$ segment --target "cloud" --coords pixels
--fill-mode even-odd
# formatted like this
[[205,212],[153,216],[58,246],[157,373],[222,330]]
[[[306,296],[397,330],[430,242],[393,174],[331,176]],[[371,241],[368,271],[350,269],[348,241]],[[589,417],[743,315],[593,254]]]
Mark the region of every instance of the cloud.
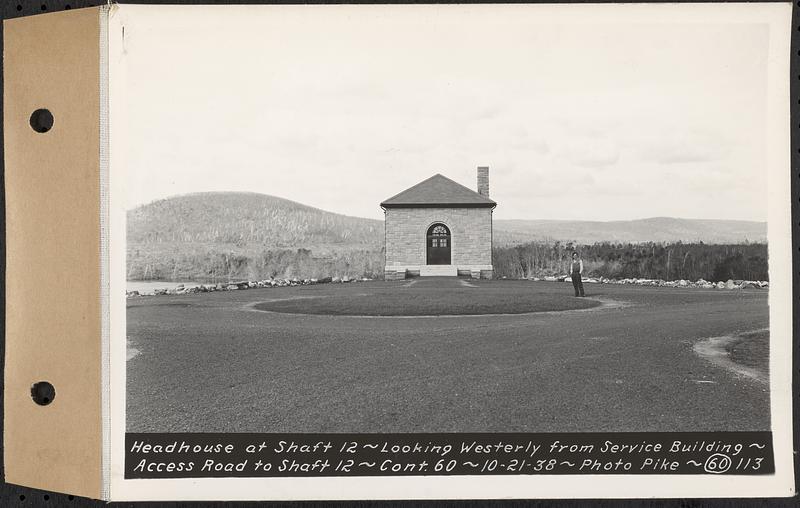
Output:
[[642,159],[650,162],[654,162],[662,164],[680,164],[704,162],[710,162],[718,159],[709,147],[702,147],[678,144],[672,145],[664,145],[656,147],[651,147],[642,153]]
[[510,131],[503,139],[503,145],[515,150],[531,151],[539,155],[547,155],[550,151],[550,147],[546,140],[541,137],[534,137],[525,129],[520,126],[515,129],[509,129]]
[[620,152],[618,146],[614,141],[604,137],[576,136],[569,140],[560,150],[560,155],[565,159],[574,165],[589,168],[599,168],[611,166],[617,163],[620,157]]
[[705,163],[723,160],[728,150],[728,143],[719,135],[699,131],[680,133],[665,131],[660,138],[647,140],[643,143],[643,147],[639,149],[640,158],[644,161],[667,165],[697,163]]
[[471,112],[470,116],[472,120],[491,120],[496,118],[500,116],[503,112],[505,108],[501,106],[497,105],[483,105],[485,106],[478,107]]

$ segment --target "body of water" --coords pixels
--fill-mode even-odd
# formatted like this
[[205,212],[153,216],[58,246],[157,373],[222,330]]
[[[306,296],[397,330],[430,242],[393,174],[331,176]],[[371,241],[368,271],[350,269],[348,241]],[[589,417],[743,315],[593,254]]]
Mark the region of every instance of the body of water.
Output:
[[141,293],[151,292],[157,289],[173,289],[182,283],[186,288],[197,286],[204,283],[186,281],[126,281],[126,291],[138,291]]

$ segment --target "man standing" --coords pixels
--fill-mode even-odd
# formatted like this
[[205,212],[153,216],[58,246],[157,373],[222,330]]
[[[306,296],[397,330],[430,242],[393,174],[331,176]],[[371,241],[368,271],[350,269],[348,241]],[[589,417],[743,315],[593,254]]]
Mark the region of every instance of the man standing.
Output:
[[581,260],[577,251],[572,253],[571,271],[571,277],[576,297],[585,297],[582,281],[583,265],[582,258]]

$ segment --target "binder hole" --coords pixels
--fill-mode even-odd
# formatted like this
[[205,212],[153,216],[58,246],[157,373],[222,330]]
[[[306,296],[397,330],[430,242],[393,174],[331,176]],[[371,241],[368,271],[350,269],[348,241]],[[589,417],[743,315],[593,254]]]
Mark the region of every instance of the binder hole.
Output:
[[23,8],[21,4],[19,4],[16,6],[16,10],[18,11],[22,11]]
[[32,114],[30,118],[30,124],[34,131],[41,133],[46,133],[51,129],[54,123],[54,118],[50,111],[46,109],[37,109]]
[[44,11],[48,10],[47,9],[47,6],[44,4],[41,5],[41,10]]
[[70,4],[66,4],[65,6],[65,10],[70,10],[71,8]]
[[49,501],[50,498],[48,494],[45,494],[43,497],[45,501]]
[[26,498],[27,497],[23,494],[22,493],[19,497],[20,501],[24,501]]
[[31,396],[35,403],[44,406],[50,404],[55,397],[55,390],[52,384],[45,381],[41,381],[32,385],[31,390]]

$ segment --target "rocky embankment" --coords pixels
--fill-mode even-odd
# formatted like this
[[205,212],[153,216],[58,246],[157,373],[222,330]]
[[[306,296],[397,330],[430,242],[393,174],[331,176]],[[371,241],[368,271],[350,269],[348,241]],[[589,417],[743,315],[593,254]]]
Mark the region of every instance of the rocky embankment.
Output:
[[190,294],[221,291],[245,290],[253,288],[287,287],[305,285],[332,283],[346,283],[368,281],[373,280],[366,278],[358,279],[345,276],[343,277],[332,277],[304,279],[295,278],[287,279],[270,279],[254,281],[242,281],[212,284],[200,284],[194,285],[178,284],[172,287],[167,287],[169,283],[165,283],[165,288],[158,288],[148,291],[129,290],[125,292],[127,297],[173,295]]
[[[684,280],[667,281],[659,279],[627,278],[623,279],[592,278],[585,277],[581,280],[585,283],[614,284],[665,287],[716,289],[725,289],[730,290],[751,288],[760,289],[769,287],[769,281],[758,281],[732,280],[713,282],[700,279],[696,281]],[[530,280],[537,281],[548,281],[571,282],[571,277],[567,275],[563,275],[558,277],[531,278]]]
[[[345,277],[332,277],[304,279],[295,278],[289,279],[270,279],[254,281],[241,281],[224,283],[191,285],[181,284],[171,287],[158,288],[148,291],[131,290],[126,292],[126,297],[192,294],[210,292],[244,290],[255,288],[288,287],[304,285],[366,282],[373,280],[366,278],[353,278]],[[729,290],[751,288],[760,289],[769,287],[769,281],[754,281],[734,280],[720,281],[715,283],[703,280],[693,281],[684,280],[668,281],[657,279],[643,279],[633,278],[619,279],[597,278],[583,278],[584,283],[636,285],[642,286],[715,289],[725,289]],[[558,277],[530,278],[531,281],[566,282],[571,282],[571,277],[562,275]]]

